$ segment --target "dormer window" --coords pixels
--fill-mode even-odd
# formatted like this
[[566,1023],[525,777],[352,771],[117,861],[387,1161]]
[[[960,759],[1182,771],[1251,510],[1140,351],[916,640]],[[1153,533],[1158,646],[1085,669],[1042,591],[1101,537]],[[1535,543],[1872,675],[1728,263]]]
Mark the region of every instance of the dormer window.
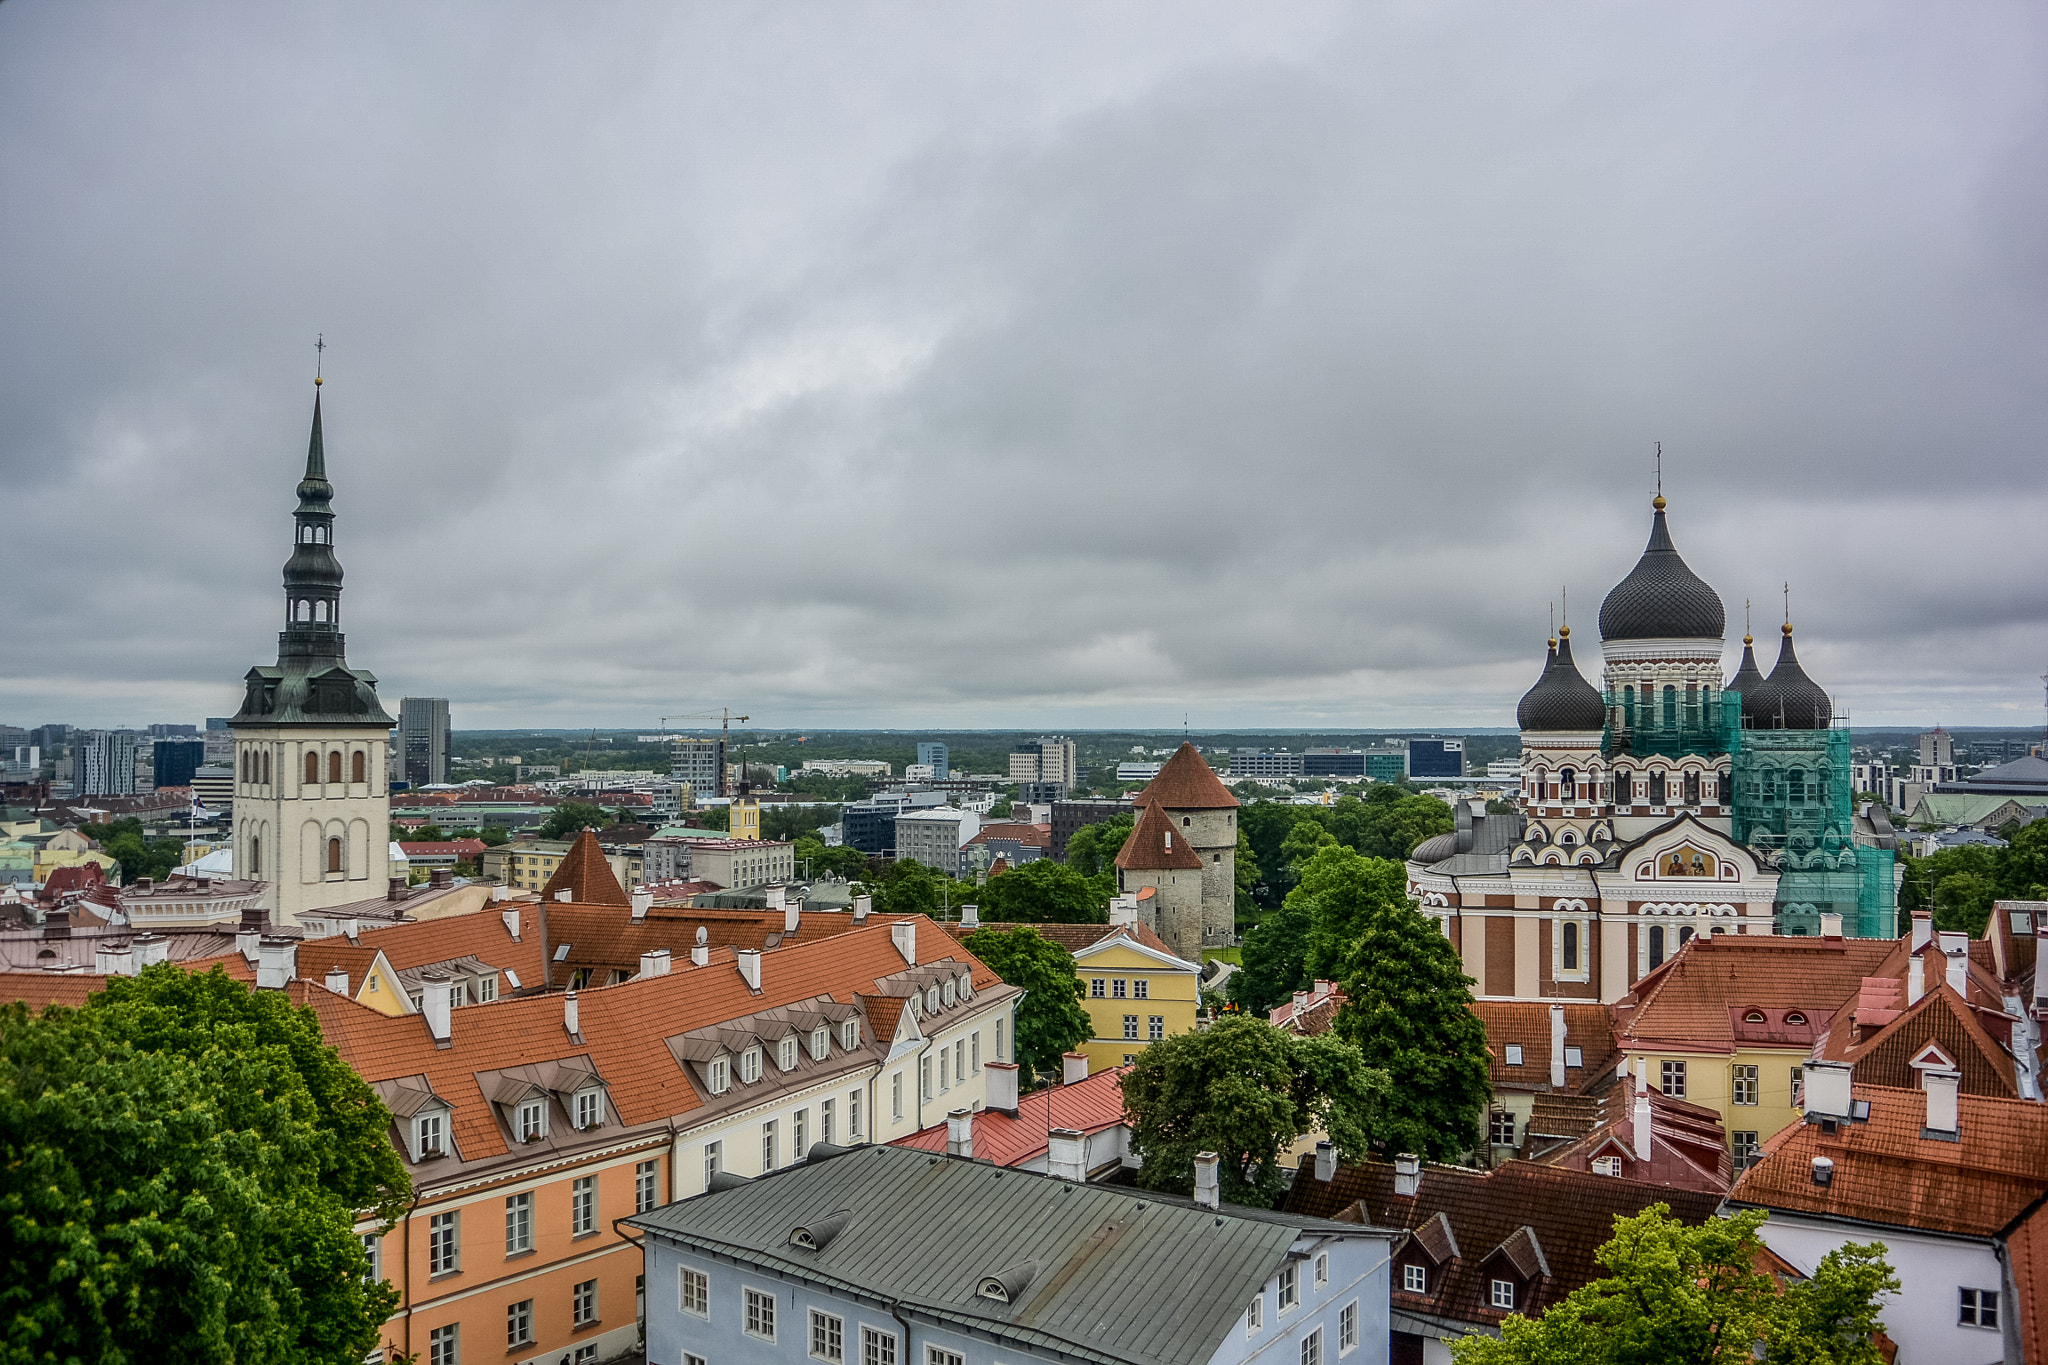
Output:
[[415,1116],[413,1127],[413,1145],[415,1162],[444,1153],[444,1118],[441,1112],[435,1111]]
[[741,1082],[750,1084],[760,1080],[762,1063],[762,1050],[758,1045],[747,1049],[742,1053],[740,1059],[739,1078]]
[[830,1030],[826,1025],[820,1025],[811,1033],[810,1046],[811,1057],[815,1060],[823,1060],[828,1057],[830,1045]]
[[730,1059],[722,1056],[712,1060],[707,1067],[707,1083],[711,1094],[724,1094],[730,1087]]
[[956,1002],[955,990],[956,990],[955,982],[950,978],[944,983],[942,996],[944,1007],[951,1008]]
[[1766,1022],[1766,1016],[1760,1010],[1752,1010],[1745,1013],[1744,1020],[1745,1024],[1762,1024]]
[[860,1038],[860,1026],[858,1018],[850,1018],[842,1023],[841,1030],[842,1047],[850,1050],[859,1046]]
[[1507,1044],[1505,1050],[1505,1064],[1511,1066],[1520,1066],[1524,1064],[1523,1046],[1519,1044]]
[[778,1067],[785,1072],[793,1070],[797,1066],[798,1054],[798,1040],[792,1035],[781,1039],[777,1046],[777,1057]]
[[601,1088],[592,1087],[575,1093],[573,1105],[573,1124],[579,1131],[603,1126],[605,1118],[604,1092]]
[[939,989],[936,985],[926,989],[924,1001],[925,1012],[929,1014],[936,1014],[940,1007]]
[[1593,1173],[1602,1176],[1619,1177],[1622,1172],[1622,1164],[1619,1156],[1610,1155],[1597,1158],[1591,1163]]
[[973,990],[971,972],[962,972],[959,978],[958,993],[961,999],[965,1000],[971,997]]
[[1794,1011],[1785,1015],[1785,1023],[1789,1026],[1804,1026],[1807,1022],[1806,1016],[1802,1012]]
[[520,1102],[515,1112],[515,1134],[519,1141],[526,1142],[535,1141],[547,1136],[547,1105],[545,1099],[535,1098]]

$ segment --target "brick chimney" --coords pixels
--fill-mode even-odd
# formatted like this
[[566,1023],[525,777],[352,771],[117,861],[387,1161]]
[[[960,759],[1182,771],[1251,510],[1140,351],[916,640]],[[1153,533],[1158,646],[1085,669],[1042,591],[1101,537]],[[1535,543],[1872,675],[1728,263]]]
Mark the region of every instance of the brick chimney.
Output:
[[973,1110],[966,1108],[951,1110],[947,1116],[947,1155],[969,1159],[973,1159]]
[[45,916],[42,937],[46,939],[69,939],[72,934],[70,911],[67,907],[60,906],[50,909]]
[[168,960],[169,943],[164,935],[153,933],[145,933],[133,938],[132,943],[136,956],[137,970]]
[[984,1064],[985,1106],[988,1110],[1002,1112],[1015,1117],[1018,1111],[1019,1084],[1018,1079],[1019,1067],[1013,1063],[990,1062]]
[[128,943],[113,943],[95,946],[95,971],[102,975],[133,976],[136,972],[134,952]]
[[387,902],[397,902],[405,899],[408,891],[407,878],[402,876],[393,876],[388,878],[387,889]]
[[1930,1071],[1921,1074],[1926,1096],[1926,1120],[1921,1137],[1959,1142],[1959,1094],[1960,1072],[1952,1070]]
[[1219,1157],[1215,1152],[1205,1151],[1197,1154],[1194,1160],[1195,1183],[1194,1198],[1198,1206],[1213,1210],[1220,1209]]
[[1395,1158],[1394,1194],[1399,1197],[1413,1197],[1418,1195],[1422,1177],[1420,1156],[1410,1153],[1398,1153]]
[[1089,1059],[1084,1052],[1067,1052],[1062,1054],[1062,1084],[1071,1085],[1087,1079],[1089,1072]]

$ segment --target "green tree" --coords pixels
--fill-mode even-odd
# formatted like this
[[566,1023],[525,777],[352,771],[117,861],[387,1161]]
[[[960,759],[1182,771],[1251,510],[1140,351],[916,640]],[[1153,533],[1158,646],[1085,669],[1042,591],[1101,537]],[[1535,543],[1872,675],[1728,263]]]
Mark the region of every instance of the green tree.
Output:
[[794,841],[793,854],[799,866],[807,869],[808,875],[814,878],[838,878],[850,881],[868,876],[869,866],[867,857],[858,850],[846,846],[828,847],[815,837],[804,835]]
[[1108,923],[1107,906],[1114,893],[1113,877],[1086,877],[1071,867],[1041,857],[989,879],[976,894],[983,919],[1024,923]]
[[548,840],[572,839],[584,828],[604,829],[612,823],[604,811],[596,805],[573,801],[565,801],[557,804],[540,829],[540,838]]
[[2002,897],[2017,899],[2048,899],[2048,819],[2039,819],[2008,835],[2009,847],[1999,851],[1996,861],[1999,886]]
[[1291,995],[1306,980],[1305,963],[1312,916],[1308,904],[1291,895],[1280,907],[1264,912],[1244,934],[1239,970],[1231,975],[1227,987],[1232,1000],[1243,1009],[1262,1016]]
[[1975,872],[1963,871],[1946,876],[1939,881],[1933,897],[1934,923],[1938,930],[1964,931],[1974,938],[1982,934],[1999,891],[1993,878]]
[[[1370,869],[1361,876],[1346,870],[1341,878],[1360,889],[1357,898],[1341,897],[1331,922],[1356,911],[1364,921],[1338,977],[1348,998],[1333,1022],[1336,1032],[1359,1047],[1367,1062],[1402,1081],[1383,1107],[1374,1135],[1385,1151],[1417,1153],[1438,1161],[1460,1161],[1472,1148],[1491,1091],[1484,1025],[1471,1010],[1471,985],[1457,953],[1440,929],[1404,900],[1391,904],[1372,903]],[[1343,855],[1326,853],[1318,857],[1335,861]]]
[[1014,1051],[1023,1088],[1033,1087],[1036,1077],[1060,1075],[1062,1053],[1072,1050],[1092,1033],[1092,1021],[1080,1002],[1083,990],[1071,953],[1024,924],[1005,930],[983,928],[965,937],[962,944],[1002,979],[1026,993],[1014,1010]]
[[1301,979],[1292,989],[1298,989],[1317,978],[1337,979],[1350,964],[1352,952],[1366,931],[1388,913],[1409,907],[1405,866],[1392,860],[1362,856],[1351,849],[1332,844],[1319,849],[1299,871],[1299,881],[1289,900],[1299,899],[1307,906],[1310,916]]
[[429,823],[419,827],[406,836],[404,842],[439,842],[449,838],[438,825]]
[[482,827],[477,837],[488,847],[500,847],[510,842],[510,835],[503,826],[495,824],[489,824]]
[[1755,1268],[1764,1213],[1755,1209],[1696,1225],[1682,1224],[1660,1203],[1631,1218],[1616,1218],[1614,1236],[1595,1253],[1610,1274],[1576,1290],[1535,1320],[1514,1314],[1503,1321],[1499,1338],[1474,1334],[1451,1343],[1455,1365],[1712,1365],[1756,1359],[1805,1365],[1876,1365],[1882,1358],[1869,1335],[1878,1328],[1877,1295],[1899,1289],[1878,1244],[1850,1244],[1826,1254],[1810,1280],[1784,1288]]
[[387,1282],[367,1283],[368,1262],[353,1229],[359,1209],[390,1220],[409,1195],[409,1184],[385,1133],[391,1118],[373,1092],[322,1043],[313,1015],[272,994],[251,992],[218,970],[200,978],[163,964],[132,980],[117,980],[80,1010],[53,1007],[36,1016],[17,1004],[0,1009],[0,1204],[9,1234],[0,1241],[0,1355],[9,1360],[356,1362],[371,1349],[399,1296]]
[[1298,883],[1304,867],[1320,848],[1335,846],[1338,839],[1320,821],[1312,818],[1297,821],[1282,841],[1281,854],[1284,864]]
[[1355,1160],[1366,1152],[1376,1113],[1388,1089],[1387,1075],[1368,1066],[1355,1047],[1332,1036],[1299,1037],[1244,1014],[1226,1014],[1207,1030],[1176,1035],[1146,1048],[1122,1083],[1134,1144],[1144,1160],[1137,1179],[1147,1188],[1184,1193],[1192,1189],[1194,1157],[1205,1150],[1219,1154],[1221,1197],[1234,1203],[1270,1207],[1285,1186],[1279,1162],[1280,1149],[1311,1130],[1326,1131],[1342,1155]]
[[1082,827],[1069,839],[1066,864],[1082,876],[1091,878],[1114,871],[1114,861],[1135,826],[1131,815],[1117,815],[1107,820]]
[[146,837],[140,820],[133,817],[122,817],[108,822],[81,826],[79,833],[99,844],[102,851],[117,861],[121,882],[131,883],[143,876],[161,880],[183,861],[184,841],[175,837],[152,839]]

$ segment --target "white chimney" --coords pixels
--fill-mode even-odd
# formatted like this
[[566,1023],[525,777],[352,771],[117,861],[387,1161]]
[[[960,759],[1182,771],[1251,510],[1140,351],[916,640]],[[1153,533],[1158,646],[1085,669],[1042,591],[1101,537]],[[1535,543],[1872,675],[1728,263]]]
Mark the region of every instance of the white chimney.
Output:
[[168,960],[168,941],[163,935],[148,933],[137,936],[131,942],[136,955],[137,970]]
[[965,928],[976,928],[980,925],[978,904],[969,903],[961,906],[960,925]]
[[990,1110],[1003,1112],[1015,1116],[1018,1109],[1019,1084],[1018,1079],[1019,1067],[1012,1063],[990,1062],[984,1064],[985,1107]]
[[1087,1140],[1085,1134],[1078,1130],[1067,1128],[1053,1128],[1048,1133],[1047,1173],[1054,1178],[1079,1183],[1085,1182],[1087,1177]]
[[1932,939],[1933,927],[1931,911],[1917,910],[1912,912],[1910,949],[1916,952],[1927,945]]
[[420,1009],[432,1038],[438,1043],[449,1041],[451,1036],[451,1004],[449,994],[450,977],[440,973],[431,973],[422,976],[422,1001]]
[[520,942],[520,916],[518,911],[514,910],[501,911],[501,918],[507,932],[514,942]]
[[360,924],[358,920],[352,918],[340,922],[339,929],[348,939],[352,945],[357,944],[360,933]]
[[257,988],[262,989],[283,990],[296,977],[296,958],[297,940],[283,936],[263,935],[258,939]]
[[1909,1006],[1920,1000],[1925,993],[1925,972],[1923,960],[1917,951],[1911,954],[1909,958],[1906,988],[1906,1002]]
[[644,920],[651,906],[653,898],[652,893],[644,890],[637,890],[630,894],[630,919],[635,922]]
[[1566,1063],[1565,1058],[1566,1036],[1566,1021],[1564,1005],[1554,1002],[1549,1008],[1551,1044],[1550,1049],[1550,1082],[1553,1088],[1562,1089],[1566,1083]]
[[1960,1072],[1952,1070],[1930,1071],[1923,1072],[1922,1079],[1926,1094],[1926,1111],[1925,1136],[1956,1139],[1959,1131],[1959,1093]]
[[1823,913],[1820,917],[1821,936],[1825,938],[1841,938],[1843,934],[1843,917],[1838,913]]
[[1113,898],[1109,906],[1109,923],[1113,926],[1125,925],[1134,927],[1138,922],[1138,902],[1136,896],[1119,896]]
[[491,902],[502,902],[510,898],[510,888],[503,885],[491,887]]
[[1968,979],[1968,935],[1960,932],[1942,932],[1939,936],[1940,947],[1945,959],[1945,974],[1946,984],[1959,995],[1966,996]]
[[109,946],[95,945],[95,972],[102,975],[132,976],[136,974],[135,955],[129,944],[122,943]]
[[1850,1116],[1851,1098],[1851,1067],[1844,1063],[1809,1060],[1803,1064],[1803,1109],[1808,1116],[1846,1120]]
[[260,954],[262,932],[260,928],[245,927],[238,930],[235,937],[235,951],[240,954],[251,967],[257,966]]
[[641,954],[640,958],[639,977],[663,976],[669,974],[671,967],[671,953],[669,949],[663,948]]
[[853,917],[856,925],[863,925],[872,911],[872,895],[863,894],[853,897]]
[[1422,1178],[1420,1156],[1410,1153],[1398,1153],[1395,1158],[1394,1194],[1399,1197],[1414,1197],[1418,1194]]
[[580,1036],[579,1007],[577,993],[573,988],[564,994],[565,1017],[565,1030],[572,1038]]
[[908,965],[917,965],[916,947],[916,924],[911,921],[897,921],[890,924],[891,940]]
[[1067,1052],[1062,1054],[1062,1084],[1071,1085],[1087,1079],[1089,1072],[1089,1057],[1083,1052]]
[[1641,1162],[1649,1162],[1652,1157],[1653,1106],[1648,1089],[1639,1089],[1636,1093],[1632,1112],[1633,1144],[1635,1158]]
[[[793,901],[787,901],[782,905],[783,919],[783,931],[785,935],[791,935],[797,933],[800,925],[800,910],[801,902]],[[776,888],[778,892],[782,889]]]
[[1197,1154],[1194,1160],[1195,1181],[1194,1198],[1198,1206],[1214,1210],[1220,1208],[1219,1170],[1220,1160],[1215,1152],[1204,1151]]
[[751,991],[761,991],[761,951],[756,949],[745,949],[736,951],[736,955],[739,971]]
[[1333,1142],[1326,1139],[1316,1143],[1314,1162],[1315,1180],[1327,1184],[1333,1180],[1336,1172],[1337,1156]]
[[947,1116],[947,1155],[969,1159],[973,1159],[973,1110],[966,1108],[960,1108],[949,1112]]
[[690,956],[692,964],[699,967],[707,966],[709,959],[709,947],[702,943],[692,946]]
[[327,989],[337,994],[347,996],[349,987],[349,973],[345,970],[335,965],[326,975],[324,983]]
[[567,903],[571,901],[572,895],[572,889],[564,888],[556,892],[554,897],[557,902]]

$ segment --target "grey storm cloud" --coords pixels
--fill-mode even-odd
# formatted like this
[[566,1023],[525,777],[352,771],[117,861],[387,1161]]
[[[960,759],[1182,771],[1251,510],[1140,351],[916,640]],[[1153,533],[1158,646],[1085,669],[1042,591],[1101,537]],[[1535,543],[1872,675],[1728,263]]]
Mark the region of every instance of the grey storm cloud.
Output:
[[1803,660],[1861,723],[2031,723],[2048,643],[2048,12],[2029,4],[1600,5],[128,6],[17,0],[0,8],[0,466],[10,591],[0,596],[0,720],[132,723],[224,713],[246,667],[270,658],[318,331],[351,656],[389,693],[450,696],[460,725],[634,724],[729,703],[772,725],[1509,725],[1563,588],[1584,634],[1647,537],[1652,442],[1662,440],[1675,537],[1740,622],[1748,598],[1767,641],[1790,580]]

